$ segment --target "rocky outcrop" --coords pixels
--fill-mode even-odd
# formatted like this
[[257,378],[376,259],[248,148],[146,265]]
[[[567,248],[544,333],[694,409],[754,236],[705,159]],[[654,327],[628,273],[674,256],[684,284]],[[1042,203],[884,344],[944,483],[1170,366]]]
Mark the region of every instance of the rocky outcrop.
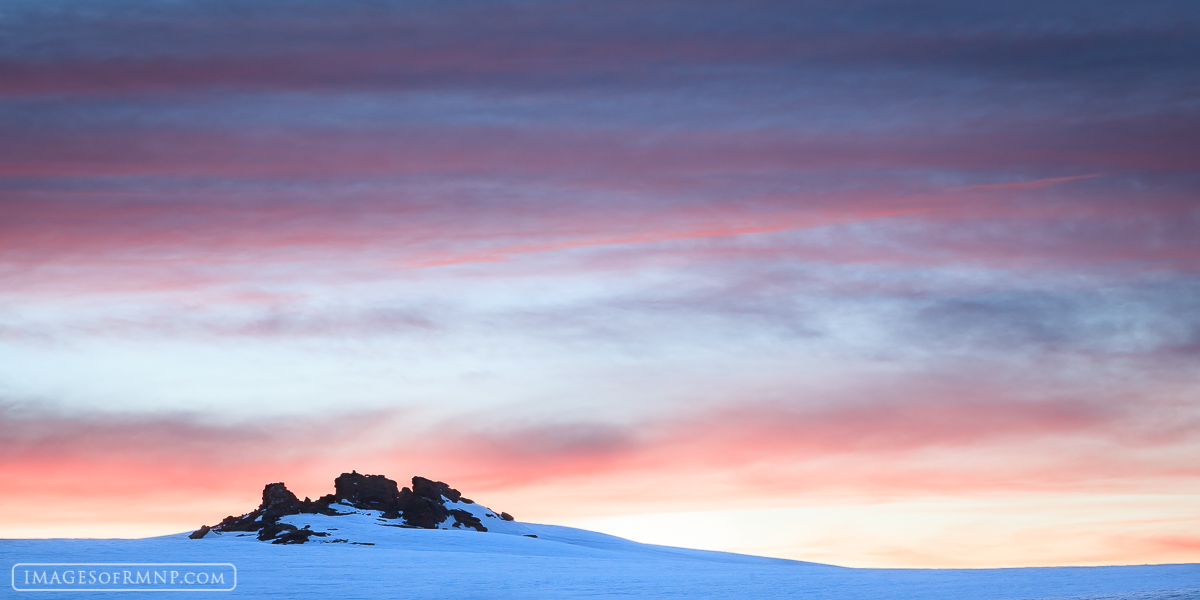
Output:
[[334,497],[335,501],[345,501],[357,507],[361,508],[385,511],[392,510],[398,507],[401,497],[397,482],[380,475],[363,475],[353,471],[349,473],[344,473],[335,479],[334,484],[335,488]]
[[264,519],[275,520],[281,516],[300,513],[300,501],[292,492],[287,489],[283,482],[268,484],[263,490],[261,503],[258,510],[262,512]]
[[[334,481],[334,493],[325,495],[314,501],[306,498],[302,501],[281,482],[265,485],[261,503],[255,511],[239,516],[229,516],[213,527],[203,526],[188,537],[202,540],[210,531],[220,533],[233,532],[256,533],[258,539],[276,544],[295,544],[307,542],[312,535],[322,537],[328,534],[279,522],[282,517],[300,514],[340,515],[333,505],[382,512],[381,519],[399,521],[394,526],[429,529],[448,528],[471,529],[482,532],[488,531],[481,520],[470,512],[452,506],[474,503],[446,484],[421,477],[412,477],[412,488],[400,488],[397,482],[382,475],[364,475],[354,471],[339,475]],[[512,517],[506,513],[500,513],[500,519],[511,521]]]
[[454,518],[455,522],[454,527],[462,527],[474,529],[480,531],[486,532],[487,530],[479,518],[464,510],[454,509],[449,511],[450,515]]
[[274,544],[304,544],[311,536],[324,537],[329,536],[326,532],[314,532],[306,526],[302,529],[290,524],[283,524],[275,522],[263,526],[257,537],[261,541],[270,541]]
[[463,499],[461,493],[442,482],[437,482],[421,477],[413,477],[412,481],[413,487],[413,492],[419,496],[433,500],[440,500],[443,496],[453,502],[463,501],[466,503],[473,503],[469,500]]

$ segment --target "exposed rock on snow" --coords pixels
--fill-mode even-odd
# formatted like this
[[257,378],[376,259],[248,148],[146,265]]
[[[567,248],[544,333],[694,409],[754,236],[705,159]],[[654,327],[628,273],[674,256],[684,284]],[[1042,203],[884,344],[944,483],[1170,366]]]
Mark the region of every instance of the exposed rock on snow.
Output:
[[[402,498],[397,482],[389,479],[382,475],[363,475],[353,471],[349,473],[344,473],[334,480],[335,492],[332,501],[345,501],[359,508],[375,510],[389,510],[400,505]],[[405,495],[411,495],[410,491],[405,487]],[[326,496],[320,499],[325,500],[330,497]]]
[[331,543],[368,543],[361,540],[350,540],[336,534],[339,524],[355,524],[349,529],[363,534],[363,525],[428,529],[469,529],[481,532],[489,532],[489,525],[503,533],[524,535],[526,531],[506,512],[496,512],[477,504],[446,484],[420,477],[412,477],[412,488],[400,488],[396,482],[381,475],[364,475],[354,471],[339,475],[334,482],[334,492],[313,501],[308,498],[301,501],[282,482],[265,485],[262,495],[262,502],[256,510],[240,516],[229,516],[213,527],[203,526],[188,537],[200,540],[212,533],[219,537],[228,534],[245,537],[255,533],[258,540],[279,544],[302,544],[316,538],[328,538]]
[[299,513],[300,509],[300,503],[297,497],[287,489],[283,482],[269,484],[265,486],[262,497],[262,503],[259,508],[263,513],[264,520],[276,521],[280,516]]

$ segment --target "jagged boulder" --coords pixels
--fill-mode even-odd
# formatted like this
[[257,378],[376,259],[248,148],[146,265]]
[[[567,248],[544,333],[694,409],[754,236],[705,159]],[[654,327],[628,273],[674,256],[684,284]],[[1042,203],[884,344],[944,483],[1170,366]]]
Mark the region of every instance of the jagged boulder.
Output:
[[203,538],[209,531],[224,532],[261,532],[265,527],[274,526],[280,517],[300,513],[301,503],[295,495],[287,489],[283,482],[266,484],[262,493],[262,501],[256,510],[241,516],[228,516],[217,525],[211,528],[205,526],[190,535],[195,539]]
[[449,517],[449,511],[444,507],[444,502],[414,493],[407,488],[402,491],[402,497],[398,514],[409,526],[428,529],[435,529]]
[[355,506],[360,508],[386,511],[398,509],[401,495],[397,482],[382,475],[363,475],[353,471],[349,473],[344,473],[335,479],[335,490],[334,497],[335,501],[346,501]]
[[300,513],[300,502],[296,495],[287,489],[283,482],[268,484],[263,490],[261,503],[258,510],[262,513],[264,520],[274,521],[282,516]]
[[453,502],[459,502],[462,498],[462,494],[445,483],[433,481],[422,477],[414,476],[412,479],[413,491],[416,495],[436,501],[440,503],[443,496]]

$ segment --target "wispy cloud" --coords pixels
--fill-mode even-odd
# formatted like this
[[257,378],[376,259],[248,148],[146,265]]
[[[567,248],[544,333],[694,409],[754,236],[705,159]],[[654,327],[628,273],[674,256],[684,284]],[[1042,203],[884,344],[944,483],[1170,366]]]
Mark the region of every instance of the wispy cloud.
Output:
[[234,497],[278,478],[317,494],[343,469],[429,474],[533,504],[546,492],[601,510],[632,485],[676,502],[712,496],[735,502],[793,498],[803,488],[953,498],[993,490],[1162,492],[1192,486],[1200,315],[1195,302],[1200,251],[1197,15],[1181,3],[920,1],[907,3],[521,2],[82,3],[6,2],[0,22],[0,394],[36,401],[0,411],[0,463],[9,482],[0,501],[66,506],[85,488],[110,499],[105,516],[158,493],[158,482]]
[[1022,191],[1039,189],[1055,185],[1081,180],[1090,179],[1104,176],[1100,174],[1090,174],[1074,176],[1060,177],[992,184],[978,184],[956,188],[956,191]]

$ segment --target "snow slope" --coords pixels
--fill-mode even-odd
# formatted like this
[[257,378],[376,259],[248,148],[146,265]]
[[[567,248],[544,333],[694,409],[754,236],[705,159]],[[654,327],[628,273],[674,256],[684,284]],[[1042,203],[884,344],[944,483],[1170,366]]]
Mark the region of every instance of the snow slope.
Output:
[[[318,514],[299,514],[280,517],[279,522],[327,534],[322,537],[311,537],[307,543],[312,544],[330,543],[391,544],[395,538],[393,529],[400,528],[401,521],[385,518],[383,511],[357,508],[346,502],[333,504],[329,507],[338,512],[337,516]],[[502,520],[496,512],[476,503],[453,502],[446,499],[445,505],[448,509],[465,510],[482,521],[489,532],[513,535],[536,535],[530,528],[518,522]],[[204,539],[257,539],[254,533],[236,532],[219,533],[214,531]],[[451,515],[438,526],[441,530],[462,529]]]
[[[8,568],[19,562],[230,562],[238,567],[238,585],[230,596],[264,598],[603,598],[611,597],[676,598],[947,599],[1001,599],[1070,598],[1098,600],[1200,599],[1200,565],[963,570],[855,569],[741,555],[648,545],[588,531],[556,526],[512,522],[502,531],[412,529],[382,525],[371,511],[354,510],[344,515],[294,515],[306,519],[293,524],[326,530],[332,535],[301,545],[276,545],[231,532],[194,541],[185,534],[134,540],[55,539],[49,540],[0,540],[0,557]],[[351,538],[366,545],[331,542]],[[67,597],[107,596],[77,592]],[[8,598],[23,595],[8,589]]]

